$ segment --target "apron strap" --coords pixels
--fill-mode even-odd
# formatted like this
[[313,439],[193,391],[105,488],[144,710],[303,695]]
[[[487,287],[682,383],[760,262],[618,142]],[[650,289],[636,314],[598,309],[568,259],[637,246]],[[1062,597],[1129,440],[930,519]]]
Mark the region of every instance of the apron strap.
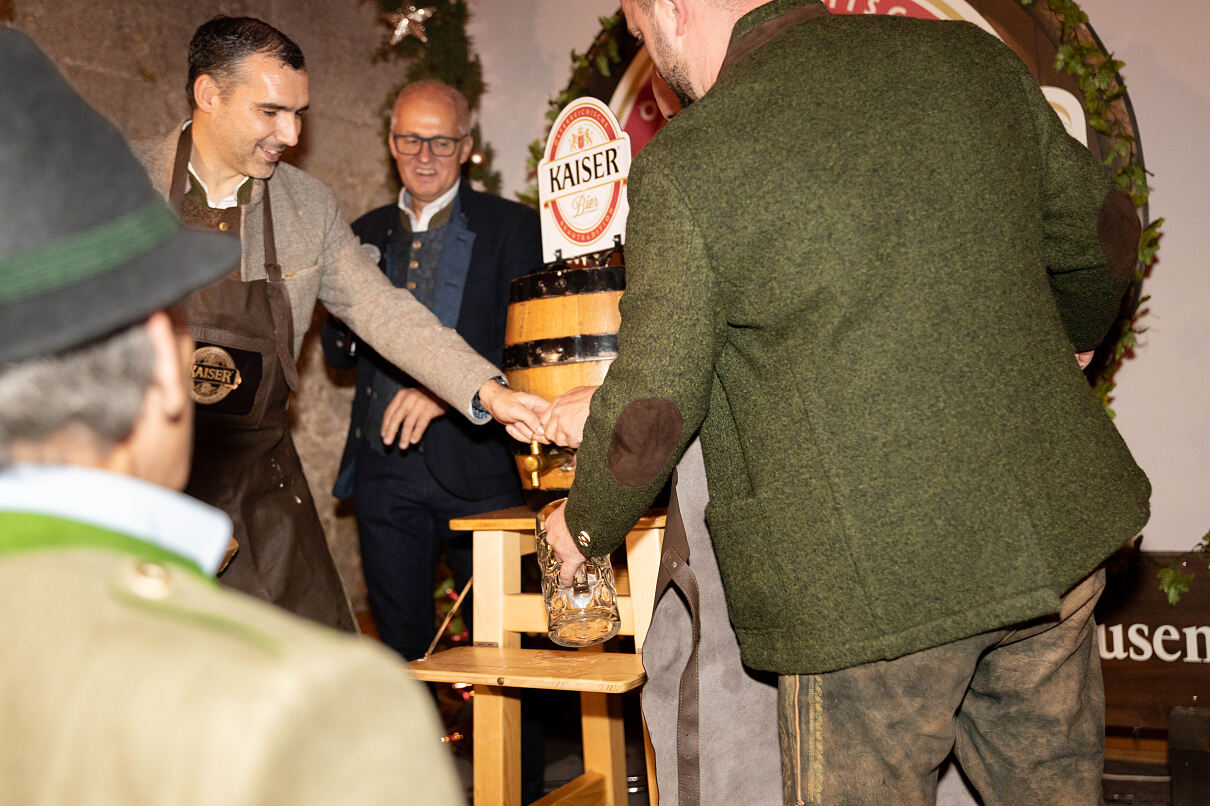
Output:
[[299,385],[299,376],[293,354],[293,315],[287,290],[278,261],[271,208],[269,181],[263,183],[264,192],[262,201],[263,219],[263,240],[265,268],[268,282],[268,295],[273,319],[278,357],[289,388],[296,392]]
[[[269,183],[265,180],[262,205],[264,257],[269,302],[274,328],[277,356],[287,383],[291,391],[296,391],[299,385],[298,371],[293,356],[293,317],[288,294],[277,258],[270,199]],[[189,159],[192,149],[191,126],[186,126],[182,131],[178,140],[168,200],[171,209],[180,217],[182,213]]]
[[183,204],[188,166],[192,145],[191,135],[192,125],[182,128],[178,141],[168,199],[169,206],[178,217],[182,217]]
[[688,562],[690,554],[686,532],[680,512],[674,481],[673,492],[669,506],[656,588],[655,602],[659,602],[669,585],[675,585],[683,594],[690,610],[693,638],[691,650],[680,679],[677,725],[677,760],[678,800],[679,806],[698,806],[700,798],[700,720],[699,651],[701,632],[699,587]]

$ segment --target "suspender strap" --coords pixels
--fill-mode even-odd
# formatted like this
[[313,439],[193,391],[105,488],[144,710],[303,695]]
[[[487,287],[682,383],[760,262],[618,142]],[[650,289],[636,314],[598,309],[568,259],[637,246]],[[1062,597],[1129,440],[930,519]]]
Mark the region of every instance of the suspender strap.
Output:
[[186,178],[192,143],[191,138],[192,126],[187,126],[181,133],[178,141],[168,198],[169,206],[180,219],[182,212],[187,178]]
[[699,614],[700,600],[697,581],[688,564],[689,550],[686,531],[682,519],[674,485],[672,497],[669,506],[657,583],[656,600],[658,602],[670,584],[676,586],[684,596],[690,610],[693,638],[692,647],[680,680],[677,726],[677,754],[678,806],[697,806],[700,799],[699,670],[700,620]]

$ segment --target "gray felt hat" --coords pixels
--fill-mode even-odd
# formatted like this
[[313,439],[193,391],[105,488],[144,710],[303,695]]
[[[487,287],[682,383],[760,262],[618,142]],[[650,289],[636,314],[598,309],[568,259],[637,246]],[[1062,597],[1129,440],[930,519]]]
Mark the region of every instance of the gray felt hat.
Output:
[[48,57],[22,32],[0,26],[0,362],[7,363],[76,346],[137,321],[184,298],[188,293],[216,281],[233,268],[239,260],[239,242],[229,236],[185,229],[152,187],[145,171],[115,126],[90,107],[69,85]]

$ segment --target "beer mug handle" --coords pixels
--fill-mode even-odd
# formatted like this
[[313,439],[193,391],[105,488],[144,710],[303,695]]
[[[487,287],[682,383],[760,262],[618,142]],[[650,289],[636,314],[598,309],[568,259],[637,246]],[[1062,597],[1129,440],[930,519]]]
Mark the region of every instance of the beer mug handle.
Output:
[[590,588],[587,578],[587,564],[585,563],[578,568],[573,578],[572,591],[574,595],[583,596],[590,594]]

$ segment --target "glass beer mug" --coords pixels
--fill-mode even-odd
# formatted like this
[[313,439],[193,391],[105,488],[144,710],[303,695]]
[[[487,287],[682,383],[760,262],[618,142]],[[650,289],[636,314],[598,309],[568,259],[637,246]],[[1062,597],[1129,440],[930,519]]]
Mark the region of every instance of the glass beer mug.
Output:
[[588,558],[577,572],[571,588],[563,586],[559,579],[560,564],[546,540],[546,516],[567,499],[563,498],[546,505],[536,516],[537,525],[536,548],[541,571],[542,590],[548,617],[548,633],[551,640],[560,645],[570,647],[583,647],[601,643],[616,635],[621,625],[612,566],[608,557]]

